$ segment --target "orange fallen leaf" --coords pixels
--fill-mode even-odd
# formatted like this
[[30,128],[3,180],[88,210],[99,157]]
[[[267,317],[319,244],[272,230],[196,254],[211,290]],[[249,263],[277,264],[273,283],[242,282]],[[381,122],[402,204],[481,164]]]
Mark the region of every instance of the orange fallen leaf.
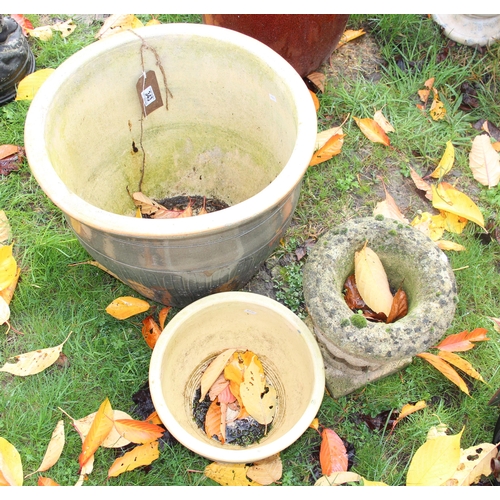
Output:
[[384,115],[383,116],[382,110],[377,110],[374,115],[374,119],[386,133],[394,132],[395,130],[391,124]]
[[322,439],[320,447],[320,461],[322,474],[328,476],[335,472],[347,471],[348,463],[347,451],[343,442],[336,432],[328,428],[324,428],[321,434]]
[[171,308],[172,307],[168,306],[162,308],[159,313],[159,322],[161,330],[163,330],[165,326],[166,319],[168,315]]
[[106,398],[101,405],[94,419],[87,435],[82,444],[82,451],[79,456],[80,470],[84,467],[87,461],[93,456],[95,452],[101,445],[113,428],[113,410],[108,398]]
[[430,93],[431,89],[432,89],[434,84],[435,78],[432,77],[427,80],[424,84],[424,89],[418,91],[418,96],[419,94],[420,99],[423,103],[423,107],[425,108],[425,106],[428,100]]
[[427,406],[425,401],[421,400],[414,404],[407,404],[403,406],[398,416],[393,425],[394,426],[404,418],[409,415],[426,407]]
[[153,441],[137,446],[134,448],[115,460],[108,471],[108,477],[116,477],[121,474],[139,467],[151,464],[155,460],[159,457],[158,441]]
[[425,352],[416,355],[425,360],[437,369],[441,373],[447,378],[461,389],[465,393],[469,396],[469,391],[467,386],[465,382],[456,371],[456,370],[445,361],[441,358],[433,354]]
[[456,334],[451,334],[435,347],[440,350],[452,352],[465,351],[472,349],[475,345],[472,342],[482,341],[491,340],[486,337],[487,330],[484,328],[477,328],[470,332],[466,330]]
[[142,334],[148,346],[153,349],[158,339],[162,332],[159,325],[158,325],[151,314],[141,321],[143,325],[142,328]]
[[121,320],[128,318],[146,311],[150,308],[149,303],[144,300],[129,296],[123,296],[112,301],[106,308],[106,312],[115,318]]
[[41,475],[38,479],[38,483],[37,481],[38,486],[60,486],[60,484],[50,478],[42,476]]
[[473,367],[468,361],[452,352],[444,351],[438,351],[438,356],[454,366],[458,368],[464,372],[468,375],[480,381],[484,382],[483,378]]
[[397,291],[394,296],[390,312],[387,318],[386,323],[392,323],[402,318],[407,315],[408,309],[408,305],[407,296],[404,290],[400,288]]
[[317,111],[319,110],[320,104],[318,99],[316,95],[313,91],[309,90],[311,97],[312,98],[315,109]]
[[117,432],[124,438],[133,443],[143,444],[160,438],[163,434],[165,432],[163,428],[157,425],[151,423],[130,419],[119,419],[113,421]]
[[314,153],[308,166],[313,166],[328,160],[340,153],[343,145],[343,138],[346,136],[343,134],[335,134],[319,149]]
[[224,439],[222,435],[220,426],[222,417],[221,406],[217,398],[210,405],[207,411],[205,418],[205,423],[204,428],[205,432],[209,438],[217,437],[220,442],[224,444]]
[[373,119],[369,118],[363,118],[353,117],[353,118],[363,134],[371,141],[377,143],[381,143],[386,146],[390,146],[390,139],[379,124]]

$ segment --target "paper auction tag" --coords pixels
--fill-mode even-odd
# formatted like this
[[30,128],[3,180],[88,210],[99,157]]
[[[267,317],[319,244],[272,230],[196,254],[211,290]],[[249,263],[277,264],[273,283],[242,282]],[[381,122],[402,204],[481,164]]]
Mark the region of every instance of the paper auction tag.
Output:
[[136,86],[139,98],[143,111],[143,115],[146,116],[155,110],[163,106],[162,99],[155,71],[151,70],[140,76]]

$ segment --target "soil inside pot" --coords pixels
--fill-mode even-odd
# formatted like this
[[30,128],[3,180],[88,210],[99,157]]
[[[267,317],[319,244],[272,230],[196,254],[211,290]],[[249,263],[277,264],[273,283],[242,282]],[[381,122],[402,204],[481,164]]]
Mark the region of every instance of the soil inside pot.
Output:
[[[169,210],[182,212],[183,211],[190,206],[192,211],[191,217],[205,213],[210,213],[229,208],[230,205],[223,201],[216,198],[208,198],[204,196],[196,195],[177,195],[179,196],[168,197],[161,199],[155,199],[154,201]],[[151,216],[143,213],[142,218],[152,218]]]

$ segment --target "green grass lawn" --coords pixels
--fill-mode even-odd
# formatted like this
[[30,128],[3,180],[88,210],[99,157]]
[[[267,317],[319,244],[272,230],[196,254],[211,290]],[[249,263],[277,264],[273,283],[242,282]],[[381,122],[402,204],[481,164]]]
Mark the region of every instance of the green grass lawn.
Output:
[[[367,34],[338,50],[322,69],[326,76],[325,91],[319,94],[318,130],[340,125],[345,119],[343,152],[328,161],[307,170],[294,220],[272,258],[276,298],[300,315],[305,316],[301,277],[303,262],[296,259],[295,250],[309,238],[315,238],[349,218],[371,215],[376,203],[384,199],[384,184],[410,221],[429,204],[419,196],[409,176],[410,166],[423,176],[435,169],[449,140],[455,145],[456,158],[449,182],[470,196],[483,213],[488,234],[470,222],[461,235],[446,233],[446,238],[466,246],[466,252],[447,252],[456,276],[459,300],[456,313],[447,335],[484,326],[490,339],[461,354],[482,374],[486,384],[465,376],[470,392],[470,397],[419,357],[405,369],[335,400],[326,393],[317,417],[322,425],[335,430],[348,446],[351,470],[372,481],[382,481],[389,485],[404,485],[409,464],[416,450],[425,442],[429,429],[443,422],[451,435],[463,431],[461,448],[491,441],[500,409],[486,404],[500,386],[500,336],[489,317],[500,317],[500,187],[485,188],[474,180],[467,162],[472,140],[480,131],[473,126],[482,119],[500,127],[500,43],[482,51],[450,42],[427,15],[352,15],[347,29],[364,28]],[[141,336],[141,321],[146,314],[119,321],[104,312],[107,305],[118,296],[138,294],[95,266],[81,264],[90,258],[69,228],[60,210],[42,193],[25,160],[20,169],[0,178],[0,210],[4,210],[12,228],[12,241],[21,276],[11,304],[11,329],[0,325],[0,367],[11,356],[60,344],[72,332],[63,350],[67,360],[36,375],[19,377],[0,372],[0,435],[20,452],[24,474],[37,471],[57,421],[65,419],[66,445],[59,461],[44,474],[63,485],[74,485],[78,479],[78,460],[82,442],[61,409],[77,420],[97,410],[106,397],[114,408],[133,414],[133,396],[147,380],[151,351]],[[99,449],[85,485],[216,485],[202,473],[209,462],[173,440],[164,441],[159,458],[150,467],[137,469],[107,480],[107,472],[116,455],[112,449]],[[320,477],[318,433],[310,427],[299,440],[281,453],[283,472],[279,485],[312,485]],[[48,41],[29,39],[38,68],[56,68],[73,53],[93,42],[102,20],[89,24],[78,20],[76,30],[64,40],[58,34]],[[0,144],[23,144],[23,129],[29,101],[15,101],[0,107]],[[380,108],[396,130],[390,134],[392,148],[368,141],[351,117],[370,117]],[[430,76],[446,109],[446,119],[434,121],[417,109],[419,91]],[[387,423],[391,413],[423,399],[428,406],[404,419],[391,431]],[[359,70],[335,72],[335,61],[343,48],[360,57]],[[366,49],[368,41],[379,62],[376,77],[367,77]],[[201,15],[159,15],[159,21],[201,23]],[[33,25],[38,26],[71,16],[30,15]],[[465,87],[474,89],[476,107],[465,106]],[[24,485],[36,485],[39,474],[25,478]],[[378,418],[382,425],[373,429],[366,423]],[[494,483],[491,475],[484,483]],[[139,16],[145,23],[151,17]],[[179,311],[171,310],[170,319]]]

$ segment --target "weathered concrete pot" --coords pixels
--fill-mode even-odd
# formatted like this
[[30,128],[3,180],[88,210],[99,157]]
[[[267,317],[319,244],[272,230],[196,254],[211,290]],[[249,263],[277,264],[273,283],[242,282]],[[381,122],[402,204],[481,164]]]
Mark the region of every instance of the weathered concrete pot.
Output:
[[[212,460],[230,463],[249,463],[269,457],[288,447],[305,432],[316,415],[324,395],[325,377],[322,357],[315,338],[304,322],[282,304],[261,295],[245,292],[224,292],[200,299],[180,311],[167,325],[154,348],[150,362],[149,379],[150,390],[154,405],[162,421],[168,429],[184,446],[198,454]],[[208,437],[204,431],[198,427],[193,418],[193,401],[203,373],[210,362],[219,354],[229,348],[253,351],[262,362],[268,383],[277,389],[277,408],[269,433],[259,442],[245,447],[221,443]]]
[[[182,307],[207,294],[239,288],[248,282],[279,242],[291,218],[299,196],[301,183],[314,149],[316,132],[316,113],[307,87],[291,65],[266,45],[241,33],[213,26],[194,24],[168,24],[141,28],[114,35],[89,45],[60,65],[39,90],[30,107],[25,126],[25,145],[30,168],[43,190],[62,211],[85,249],[101,264],[142,295],[165,304]],[[161,220],[134,218],[135,208],[128,191],[137,191],[143,162],[141,135],[146,157],[142,192],[155,200],[180,195],[215,197],[231,205],[229,209],[189,218]],[[164,105],[146,116],[141,126],[142,107],[136,86],[144,71],[155,71]],[[166,95],[162,69],[172,96],[165,109]]]
[[433,20],[441,26],[445,35],[449,38],[459,43],[470,46],[490,46],[500,40],[500,15],[496,14],[432,14]]
[[[455,278],[446,256],[435,243],[421,232],[392,219],[379,220],[369,217],[350,220],[324,235],[318,241],[312,251],[304,268],[303,284],[306,306],[326,364],[326,386],[334,397],[345,395],[370,382],[394,372],[409,364],[413,356],[426,350],[441,338],[453,320],[457,299]],[[354,254],[362,248],[365,242],[377,253],[385,268],[391,287],[398,289],[401,285],[408,297],[408,314],[392,324],[378,323],[367,321],[364,327],[356,327],[351,320],[355,314],[344,301],[343,289],[346,278],[354,272]]]

